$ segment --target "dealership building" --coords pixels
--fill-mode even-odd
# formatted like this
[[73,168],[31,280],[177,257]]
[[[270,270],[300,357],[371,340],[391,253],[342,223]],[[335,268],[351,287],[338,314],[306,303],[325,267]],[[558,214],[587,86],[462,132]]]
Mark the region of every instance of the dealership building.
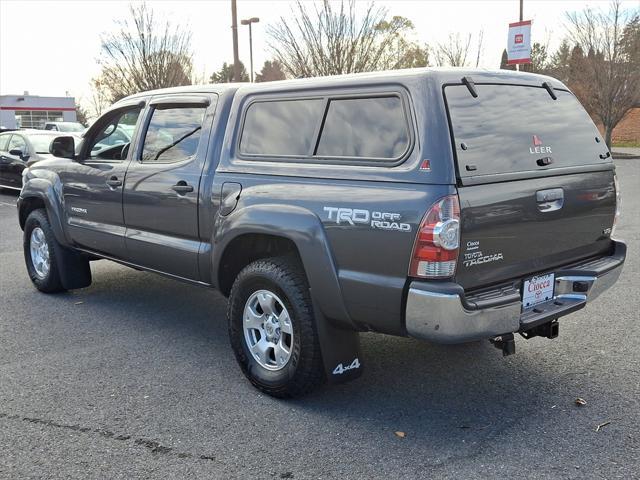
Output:
[[0,96],[0,127],[9,129],[24,128],[43,128],[46,121],[76,121],[76,114],[75,101],[74,97],[46,97],[30,95],[26,91],[24,95],[4,95]]

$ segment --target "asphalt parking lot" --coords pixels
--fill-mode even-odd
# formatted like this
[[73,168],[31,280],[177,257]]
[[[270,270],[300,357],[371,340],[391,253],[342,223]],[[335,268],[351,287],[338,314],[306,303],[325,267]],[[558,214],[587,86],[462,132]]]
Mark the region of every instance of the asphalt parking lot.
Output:
[[[224,297],[216,293],[102,261],[92,263],[94,284],[86,289],[52,296],[37,293],[26,276],[15,208],[16,195],[0,193],[0,478],[257,478],[354,478],[640,478],[640,294],[640,160],[620,160],[616,163],[623,192],[623,215],[617,232],[630,246],[626,266],[617,286],[585,309],[561,320],[559,339],[517,339],[517,355],[505,358],[487,342],[456,346],[437,346],[414,340],[367,334],[362,337],[366,373],[353,383],[323,389],[296,401],[277,401],[252,389],[237,367],[227,340]],[[588,402],[582,406],[575,405],[578,397]]]

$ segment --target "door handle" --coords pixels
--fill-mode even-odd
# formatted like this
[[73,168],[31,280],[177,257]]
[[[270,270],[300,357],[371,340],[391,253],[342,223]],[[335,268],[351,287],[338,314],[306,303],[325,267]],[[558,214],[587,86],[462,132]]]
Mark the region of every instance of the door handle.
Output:
[[122,181],[118,180],[119,179],[115,176],[111,176],[109,180],[106,181],[106,184],[112,188],[116,188],[122,185]]
[[193,192],[194,189],[193,186],[189,185],[184,181],[179,181],[177,184],[172,186],[171,188],[180,195],[187,194],[185,193]]
[[538,205],[538,209],[542,212],[550,212],[558,210],[562,208],[564,203],[564,192],[562,188],[557,188],[555,189],[542,190],[536,192],[536,200]]

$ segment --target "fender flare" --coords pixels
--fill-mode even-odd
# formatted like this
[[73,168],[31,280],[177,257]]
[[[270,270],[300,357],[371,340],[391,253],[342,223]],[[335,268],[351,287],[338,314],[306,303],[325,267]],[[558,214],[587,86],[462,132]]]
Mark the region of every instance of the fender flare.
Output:
[[321,221],[313,212],[298,206],[275,204],[262,204],[236,209],[228,217],[218,217],[214,235],[215,240],[213,250],[213,272],[216,272],[216,284],[221,260],[228,245],[235,239],[246,234],[262,234],[286,238],[296,245],[308,279],[313,299],[323,315],[344,328],[356,329],[350,318],[344,303],[333,256]]
[[63,207],[63,200],[60,187],[56,188],[56,185],[50,180],[45,178],[37,177],[28,180],[23,187],[18,202],[18,208],[21,228],[23,228],[26,217],[22,212],[30,198],[36,198],[43,201],[52,228],[57,241],[64,246],[71,245],[66,236],[62,219],[64,218]]

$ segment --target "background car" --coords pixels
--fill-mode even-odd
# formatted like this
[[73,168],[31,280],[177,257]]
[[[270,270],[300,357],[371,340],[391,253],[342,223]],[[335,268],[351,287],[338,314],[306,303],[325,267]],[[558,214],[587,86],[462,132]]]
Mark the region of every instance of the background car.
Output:
[[[38,161],[53,157],[49,152],[49,148],[54,138],[60,136],[60,132],[54,131],[32,130],[17,130],[15,131],[0,133],[0,188],[6,188],[18,190],[22,189],[22,172],[28,166]],[[80,138],[75,135],[71,135],[75,137],[76,143],[79,143]]]
[[46,122],[44,126],[44,130],[49,130],[68,133],[82,133],[87,128],[78,122]]

